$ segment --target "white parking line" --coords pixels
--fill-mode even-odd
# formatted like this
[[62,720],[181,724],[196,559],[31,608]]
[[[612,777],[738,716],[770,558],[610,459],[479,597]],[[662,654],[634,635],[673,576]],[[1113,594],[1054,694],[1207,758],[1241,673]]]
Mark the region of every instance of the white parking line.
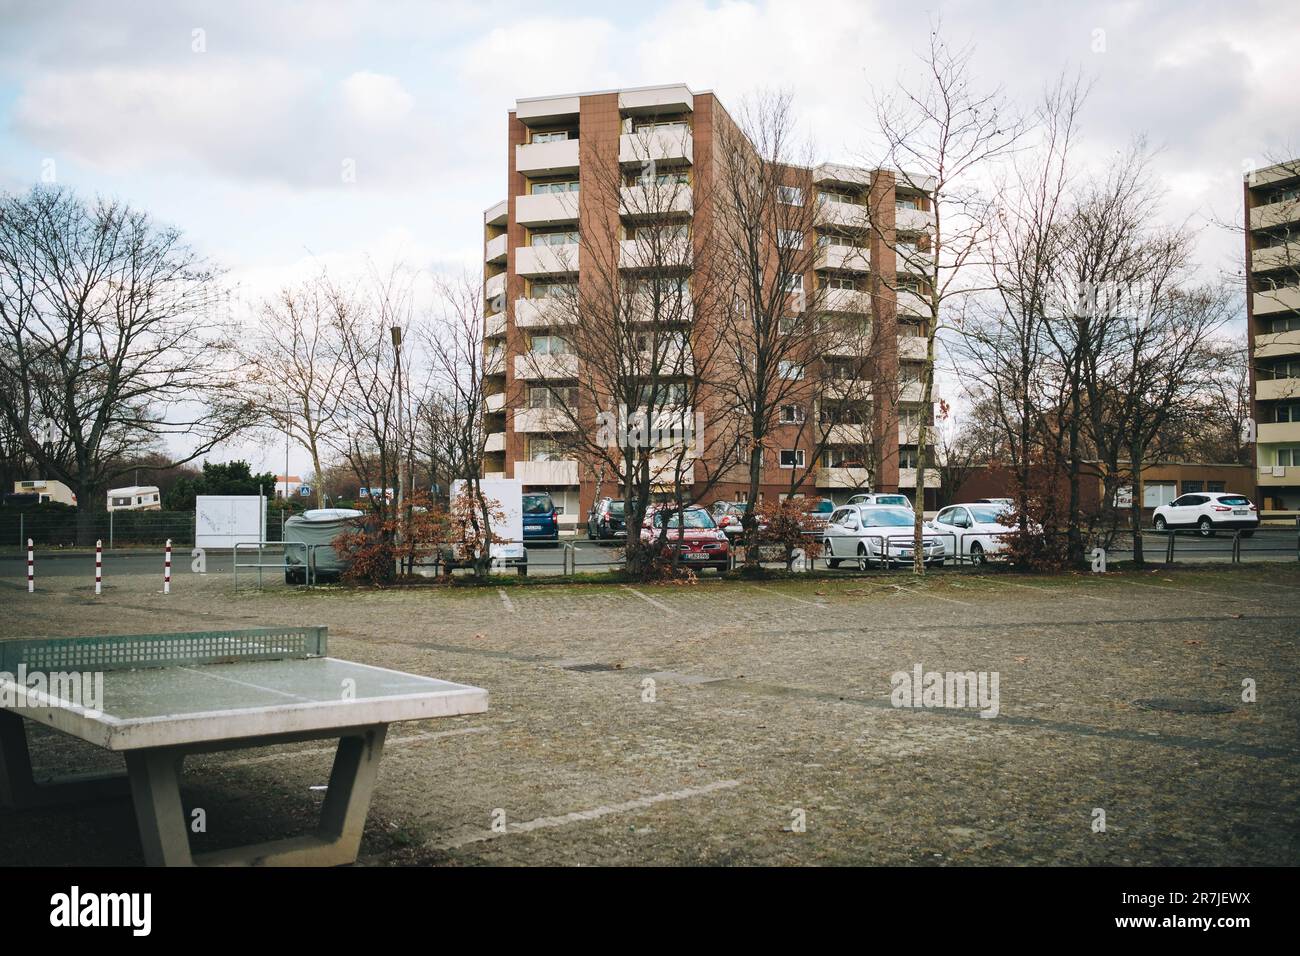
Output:
[[975,606],[973,603],[961,601],[925,592],[917,591],[898,585],[890,585],[890,587],[902,592],[925,598],[931,598],[968,607]]
[[827,606],[825,602],[812,601],[800,598],[784,593],[772,588],[750,584],[745,585],[753,589],[766,592],[803,604],[815,607],[823,608]]
[[1095,595],[1081,594],[1067,588],[1056,588],[1038,587],[1010,581],[1002,581],[1001,584],[1019,587],[1049,594],[1062,594],[1111,603],[1127,603],[1117,599],[1100,597]]
[[1119,583],[1129,585],[1146,587],[1161,590],[1197,594],[1226,600],[1237,601],[1247,600],[1248,599],[1231,596],[1227,594],[1215,592],[1208,592],[1195,589],[1180,587],[1172,587],[1148,584],[1134,581],[1125,580]]
[[626,585],[622,585],[621,587],[639,598],[668,613],[677,614],[676,610]]
[[498,593],[503,604],[508,612],[514,612],[515,610],[514,606],[509,597],[503,589],[498,589]]
[[740,786],[740,780],[724,780],[697,787],[656,794],[613,805],[604,805],[592,809],[573,812],[558,816],[544,817],[517,823],[507,823],[504,831],[485,831],[477,830],[441,843],[426,843],[427,848],[444,850],[453,849],[470,844],[491,840],[514,833],[525,833],[540,829],[565,826],[574,823],[586,822],[610,815],[646,809],[660,803],[688,799]]

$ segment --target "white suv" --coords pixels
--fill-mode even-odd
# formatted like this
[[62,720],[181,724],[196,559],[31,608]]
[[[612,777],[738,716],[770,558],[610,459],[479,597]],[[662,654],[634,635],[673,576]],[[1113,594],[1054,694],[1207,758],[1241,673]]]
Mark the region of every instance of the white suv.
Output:
[[1195,528],[1203,538],[1213,536],[1217,530],[1242,530],[1244,536],[1250,536],[1259,525],[1258,509],[1243,495],[1229,493],[1193,493],[1183,495],[1172,502],[1155,509],[1153,519],[1157,532],[1179,527]]
[[904,507],[912,511],[912,503],[905,495],[894,493],[859,493],[850,497],[847,504],[852,505],[880,505]]

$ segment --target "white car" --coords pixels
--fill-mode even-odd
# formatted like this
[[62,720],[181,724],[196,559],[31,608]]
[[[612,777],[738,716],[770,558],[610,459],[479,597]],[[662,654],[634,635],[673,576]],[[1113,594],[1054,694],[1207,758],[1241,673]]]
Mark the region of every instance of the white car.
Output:
[[1159,531],[1182,527],[1196,529],[1203,538],[1213,536],[1217,530],[1242,530],[1243,536],[1251,536],[1259,524],[1258,511],[1251,501],[1243,495],[1230,493],[1194,493],[1183,495],[1169,504],[1155,508],[1153,518],[1155,529]]
[[1017,530],[1015,526],[1004,523],[1009,518],[1007,506],[999,503],[972,503],[951,505],[940,510],[929,526],[942,534],[949,552],[974,564],[983,564],[992,556],[1006,552],[1009,535]]
[[[842,505],[834,511],[822,532],[823,556],[831,568],[835,568],[845,561],[855,561],[863,571],[873,564],[888,565],[909,564],[913,562],[915,513],[909,509],[896,506],[864,505]],[[924,560],[929,564],[943,564],[946,552],[942,537],[932,533],[923,535]]]
[[847,504],[852,505],[882,505],[908,508],[909,512],[913,509],[912,503],[906,495],[895,493],[860,493],[850,497]]

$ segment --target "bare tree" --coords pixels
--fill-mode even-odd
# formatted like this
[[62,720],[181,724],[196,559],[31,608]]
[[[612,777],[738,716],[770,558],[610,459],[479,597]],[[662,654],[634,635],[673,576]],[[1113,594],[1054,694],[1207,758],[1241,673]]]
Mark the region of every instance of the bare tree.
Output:
[[[255,420],[255,409],[240,391],[229,325],[217,312],[218,273],[185,243],[179,230],[154,224],[145,213],[110,200],[83,201],[66,189],[37,187],[24,196],[0,196],[0,411],[7,429],[41,473],[66,482],[78,496],[78,540],[86,544],[93,538],[93,517],[106,507],[104,492],[141,452],[168,445],[168,465],[195,460]],[[183,441],[185,451],[171,450]]]
[[921,276],[919,283],[901,281],[887,269],[880,272],[885,282],[896,291],[913,292],[920,298],[926,319],[926,356],[920,367],[920,401],[923,413],[918,429],[914,573],[923,574],[924,491],[928,461],[929,426],[924,411],[932,408],[936,342],[942,321],[960,298],[983,288],[970,274],[980,267],[990,224],[987,199],[979,181],[991,164],[1015,149],[1026,127],[1014,116],[1001,91],[979,92],[971,66],[972,48],[950,49],[936,25],[931,31],[928,48],[920,55],[923,78],[914,88],[901,81],[896,91],[876,98],[875,117],[882,145],[879,166],[895,169],[896,184],[929,203],[930,221],[920,244],[900,243],[893,210],[876,210],[872,222],[874,231],[899,261],[899,273]]
[[322,458],[327,434],[333,431],[338,421],[344,382],[343,365],[336,361],[336,345],[330,337],[337,327],[331,320],[331,304],[336,304],[328,277],[323,273],[297,286],[286,286],[261,306],[259,330],[243,353],[245,365],[250,370],[249,382],[263,411],[276,430],[288,435],[309,454],[315,478],[318,507],[325,507],[327,490],[323,477]]

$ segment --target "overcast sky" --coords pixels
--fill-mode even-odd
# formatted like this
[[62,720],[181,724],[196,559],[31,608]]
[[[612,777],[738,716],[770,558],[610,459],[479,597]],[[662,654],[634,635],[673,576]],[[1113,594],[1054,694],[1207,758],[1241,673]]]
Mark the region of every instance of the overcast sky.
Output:
[[[959,2],[661,2],[652,4],[509,2],[245,2],[72,3],[0,0],[0,190],[24,190],[48,175],[85,193],[113,194],[179,227],[253,296],[321,262],[351,262],[363,255],[441,268],[479,265],[483,209],[506,196],[506,113],[516,98],[680,81],[734,104],[761,87],[789,87],[821,159],[860,162],[869,139],[871,95],[911,67],[936,15],[952,44],[973,43],[978,77],[1028,105],[1062,68],[1081,70],[1094,84],[1083,125],[1086,159],[1100,165],[1140,132],[1162,149],[1157,166],[1167,188],[1166,218],[1199,227],[1204,268],[1231,271],[1240,257],[1241,237],[1213,226],[1214,219],[1239,219],[1243,170],[1300,153],[1300,11],[1295,0],[1069,3],[998,0]],[[248,449],[256,465],[281,470],[284,449]],[[355,168],[355,182],[344,182],[344,162]]]

